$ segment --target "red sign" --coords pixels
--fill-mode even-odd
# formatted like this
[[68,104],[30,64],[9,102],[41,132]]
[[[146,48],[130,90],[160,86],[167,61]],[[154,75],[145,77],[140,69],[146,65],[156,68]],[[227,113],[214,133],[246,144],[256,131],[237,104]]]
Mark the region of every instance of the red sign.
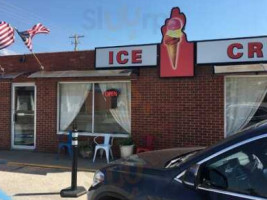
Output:
[[118,97],[119,93],[117,90],[108,90],[104,92],[104,96],[107,97]]
[[186,35],[184,32],[186,21],[185,15],[180,12],[179,8],[173,8],[171,14],[170,18],[166,20],[165,25],[161,27],[162,35],[162,40],[160,48],[161,49],[160,66],[160,73],[161,77],[187,77],[194,76],[194,44],[187,41]]

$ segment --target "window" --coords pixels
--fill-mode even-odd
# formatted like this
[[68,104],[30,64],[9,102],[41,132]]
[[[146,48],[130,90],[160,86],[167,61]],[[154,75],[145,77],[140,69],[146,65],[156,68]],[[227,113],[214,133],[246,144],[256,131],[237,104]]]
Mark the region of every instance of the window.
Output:
[[267,89],[267,77],[261,76],[246,76],[234,77],[230,76],[225,78],[225,88],[226,92],[225,101],[225,119],[226,127],[225,132],[227,136],[231,135],[240,130],[254,124],[267,119],[267,99],[266,95]]
[[106,83],[59,83],[59,131],[64,132],[68,130],[72,130],[75,126],[80,132],[100,134],[104,133],[123,134],[131,134],[131,91],[129,82],[110,82]]
[[242,194],[255,196],[262,197],[267,197],[267,192],[266,188],[267,182],[267,138],[265,138],[246,144],[221,155],[209,161],[202,166],[200,170],[201,178],[201,183],[202,187],[218,189]]

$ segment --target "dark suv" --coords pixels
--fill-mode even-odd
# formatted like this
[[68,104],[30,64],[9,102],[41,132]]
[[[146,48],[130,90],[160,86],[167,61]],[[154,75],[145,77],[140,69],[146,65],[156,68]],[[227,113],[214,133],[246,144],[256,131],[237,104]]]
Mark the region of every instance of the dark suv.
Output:
[[174,149],[150,152],[131,156],[127,159],[116,161],[96,172],[94,178],[93,183],[88,192],[88,199],[93,200],[178,200],[242,200],[246,199],[260,200],[267,199],[267,127],[266,122],[257,124],[242,131],[209,148],[203,150],[195,149],[187,149],[186,153],[178,149]]

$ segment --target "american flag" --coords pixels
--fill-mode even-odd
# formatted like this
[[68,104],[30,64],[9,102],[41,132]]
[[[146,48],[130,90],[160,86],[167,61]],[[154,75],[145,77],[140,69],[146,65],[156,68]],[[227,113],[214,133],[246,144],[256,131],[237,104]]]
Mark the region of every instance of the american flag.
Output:
[[32,29],[26,31],[30,34],[30,36],[33,38],[34,35],[41,33],[48,33],[50,32],[49,29],[48,29],[40,23],[37,24],[32,27]]
[[37,24],[32,27],[33,28],[26,31],[20,32],[17,30],[15,31],[17,31],[19,35],[22,39],[25,44],[29,49],[31,52],[33,47],[32,44],[32,39],[36,34],[43,33],[48,33],[50,32],[49,29],[48,29],[40,23]]
[[28,32],[29,31],[18,32],[20,31],[16,30],[19,35],[23,41],[25,45],[29,48],[30,51],[32,51],[32,38]]
[[14,29],[7,23],[2,21],[1,23],[0,21],[0,50],[5,48],[9,46],[13,43],[14,43],[15,38],[14,34],[15,36]]

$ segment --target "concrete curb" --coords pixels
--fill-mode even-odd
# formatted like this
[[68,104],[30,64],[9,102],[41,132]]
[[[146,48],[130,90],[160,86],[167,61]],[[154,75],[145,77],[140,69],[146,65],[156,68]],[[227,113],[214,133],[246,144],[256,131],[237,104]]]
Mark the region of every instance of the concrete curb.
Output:
[[[27,166],[32,167],[47,168],[56,169],[67,170],[71,171],[72,169],[71,167],[67,167],[56,165],[52,165],[36,164],[28,163],[12,162],[7,162],[7,165],[14,165],[25,166],[25,167]],[[95,170],[97,169],[93,169],[79,168],[78,166],[78,171],[93,172],[97,171]]]

